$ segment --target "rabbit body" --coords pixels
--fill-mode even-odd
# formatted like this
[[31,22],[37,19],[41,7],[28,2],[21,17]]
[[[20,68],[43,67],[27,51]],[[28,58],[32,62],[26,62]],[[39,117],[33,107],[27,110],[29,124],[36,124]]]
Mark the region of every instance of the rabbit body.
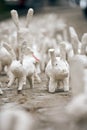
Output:
[[8,75],[9,73],[8,77],[9,75],[9,80],[8,87],[10,87],[14,82],[17,77],[18,80],[18,89],[19,91],[22,90],[23,87],[26,83],[26,76],[23,66],[20,62],[21,61],[14,60],[10,66],[8,70]]
[[[64,60],[60,57],[56,57],[52,56],[55,54],[52,54],[51,60],[49,61],[46,68],[46,72],[47,76],[49,79],[49,87],[48,85],[49,90],[47,91],[51,92],[55,92],[59,83],[60,85],[61,83],[62,82],[64,90],[65,91],[69,91],[69,66],[66,60]],[[52,53],[54,52],[50,52]]]

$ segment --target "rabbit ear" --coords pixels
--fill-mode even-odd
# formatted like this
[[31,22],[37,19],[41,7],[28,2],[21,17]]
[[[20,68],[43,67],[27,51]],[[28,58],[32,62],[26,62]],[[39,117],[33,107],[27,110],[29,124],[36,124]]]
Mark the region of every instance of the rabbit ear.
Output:
[[84,33],[81,40],[82,44],[87,44],[87,33]]
[[69,27],[69,29],[71,40],[72,45],[74,42],[74,40],[77,45],[79,40],[78,37],[78,36],[74,28],[75,27]]
[[69,30],[71,37],[78,37],[76,32],[74,28],[74,27],[71,26],[70,25]]
[[13,49],[8,43],[4,42],[2,42],[3,46],[4,47],[5,47],[7,51],[11,54],[14,59],[16,59],[16,57],[15,53]]
[[27,16],[26,23],[27,21],[26,26],[27,28],[32,18],[34,11],[31,7],[28,11]]
[[17,28],[18,30],[19,28],[19,21],[18,14],[16,10],[11,10],[11,16],[13,21]]
[[81,54],[86,54],[87,41],[87,33],[84,33],[81,40],[82,45],[81,48]]
[[51,59],[51,62],[52,66],[53,66],[56,59],[55,51],[56,50],[52,49],[47,50],[49,51]]
[[79,45],[80,42],[79,41],[78,36],[74,28],[75,27],[69,27],[69,30],[71,39],[71,43],[75,54],[77,54],[78,53]]
[[62,42],[59,44],[60,52],[60,57],[64,60],[66,60],[66,46],[67,42]]

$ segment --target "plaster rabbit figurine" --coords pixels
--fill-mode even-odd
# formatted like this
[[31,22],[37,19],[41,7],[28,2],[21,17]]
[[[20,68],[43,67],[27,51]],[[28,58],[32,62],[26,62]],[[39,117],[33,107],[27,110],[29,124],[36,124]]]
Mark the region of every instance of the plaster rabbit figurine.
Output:
[[[69,60],[73,57],[74,54],[72,46],[69,42],[65,41],[61,41],[58,46],[59,47],[62,42],[65,46],[66,54],[65,58],[66,56],[65,60],[66,59],[69,64]],[[59,53],[60,53],[60,52],[59,51]]]
[[8,69],[8,75],[9,73],[8,77],[9,75],[9,80],[8,87],[9,87],[14,83],[15,79],[18,79],[18,91],[21,91],[22,90],[24,85],[26,85],[26,74],[22,64],[19,62],[21,61],[13,60],[9,68]]
[[35,65],[35,60],[33,56],[32,57],[33,53],[32,50],[29,48],[25,46],[22,46],[23,51],[22,49],[23,56],[22,54],[22,58],[23,58],[21,61],[13,60],[9,68],[8,67],[8,72],[7,72],[9,77],[9,81],[8,86],[9,87],[14,83],[15,79],[18,79],[18,92],[20,92],[23,88],[24,85],[26,85],[26,80],[27,78],[30,84],[30,88],[32,88],[34,85],[34,75],[38,80],[39,83],[41,81],[39,76],[37,75]]
[[33,116],[27,109],[29,108],[22,106],[18,105],[20,104],[12,103],[8,103],[4,105],[0,108],[0,130],[11,130],[9,129],[16,130],[33,130],[35,126],[37,126],[35,122],[37,122],[37,121]]
[[6,43],[5,42],[1,42],[0,49],[0,70],[1,72],[4,67],[5,69],[5,66],[10,66],[11,63],[14,58],[15,60],[15,54],[11,47]]
[[1,71],[3,66],[4,68],[6,65],[5,71],[9,78],[8,88],[9,87],[14,83],[14,82],[17,77],[18,81],[18,91],[21,91],[23,87],[26,83],[26,76],[23,66],[20,62],[21,61],[17,61],[16,58],[15,54],[11,47],[6,43],[2,43],[1,45],[1,49],[0,54],[1,52],[0,56],[1,64]]
[[54,49],[50,49],[49,51],[50,53],[51,59],[48,63],[46,67],[46,74],[49,79],[49,83],[48,90],[50,93],[54,93],[56,90],[58,85],[58,88],[62,82],[64,90],[65,91],[69,91],[69,66],[65,58],[65,52],[66,54],[65,49],[65,45],[61,43],[60,48],[60,53],[61,51],[60,57],[56,57],[55,55],[55,51]]
[[[14,52],[8,43],[2,42],[1,41],[0,50],[0,73],[4,70],[7,75],[9,75],[8,70],[8,69],[11,64],[14,58],[15,60],[16,57]],[[2,90],[0,88],[0,94],[3,94]],[[1,83],[0,82],[0,84],[1,84]]]
[[11,13],[12,19],[17,28],[17,40],[18,48],[18,52],[17,56],[18,54],[18,59],[20,59],[21,55],[21,47],[23,43],[27,43],[27,45],[31,47],[33,42],[33,39],[30,33],[30,31],[28,27],[30,23],[31,19],[33,15],[33,11],[34,12],[32,8],[31,7],[28,11],[27,16],[26,23],[25,27],[21,27],[19,21],[18,14],[16,10],[11,10]]
[[[71,44],[67,41],[63,40],[62,35],[58,34],[57,35],[56,40],[59,47],[59,43],[60,45],[62,41],[65,45],[66,53],[66,59],[69,63],[70,58],[73,57],[74,53],[73,51],[72,44]],[[56,50],[56,55],[58,56],[60,52],[60,50],[59,52],[57,47]]]
[[[87,58],[84,51],[84,46],[86,43],[86,35],[84,34],[82,38],[82,42],[83,42],[85,43],[81,43],[78,38],[78,35],[77,35],[75,30],[74,27],[70,27],[69,30],[70,28],[69,32],[70,30],[71,41],[74,53],[73,57],[74,56],[78,57],[83,61],[84,67],[85,69],[87,66]],[[86,50],[86,47],[85,48]]]
[[25,83],[24,79],[25,80],[26,79],[24,75],[24,70],[21,63],[19,63],[21,62],[16,60],[16,56],[14,52],[9,44],[5,43],[2,42],[1,45],[0,56],[1,68],[4,67],[5,67],[5,71],[8,76],[10,81],[9,80],[8,87],[10,87],[12,85],[16,77],[17,78],[19,79],[19,85],[18,90],[21,90],[23,86]]
[[[84,125],[82,128],[81,125],[82,125],[87,122],[87,70],[85,74],[84,65],[82,59],[81,59],[78,57],[74,56],[71,60],[70,63],[71,73],[70,71],[71,77],[71,79],[70,84],[72,88],[72,98],[68,105],[67,104],[66,111],[69,117],[69,121],[70,120],[77,124],[79,128],[80,126],[81,128],[81,130],[82,130],[83,127],[84,129]],[[78,123],[82,124],[79,126]],[[87,126],[86,124],[86,128],[87,130]]]
[[36,60],[38,60],[34,55],[34,53],[31,48],[27,47],[22,47],[23,51],[22,49],[23,57],[22,55],[23,59],[22,57],[22,63],[24,70],[26,74],[26,76],[30,84],[30,87],[33,88],[34,86],[34,76],[40,84],[41,80],[38,74],[37,73],[35,63],[36,65]]

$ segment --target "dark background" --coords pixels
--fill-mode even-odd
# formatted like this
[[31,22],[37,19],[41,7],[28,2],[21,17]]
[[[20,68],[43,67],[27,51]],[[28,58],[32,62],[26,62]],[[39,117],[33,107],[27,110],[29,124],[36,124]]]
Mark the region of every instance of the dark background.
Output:
[[[18,0],[18,2],[13,2],[9,1],[11,2],[6,2],[6,0],[0,0],[0,20],[2,20],[10,17],[10,13],[8,12],[12,9],[15,9],[22,15],[26,13],[28,8],[32,7],[32,9],[33,7],[36,13],[39,12],[40,14],[41,10],[42,12],[44,8],[49,7],[56,7],[54,6],[59,7],[64,7],[69,8],[69,2],[70,0]],[[73,1],[73,0],[70,1],[74,2]]]

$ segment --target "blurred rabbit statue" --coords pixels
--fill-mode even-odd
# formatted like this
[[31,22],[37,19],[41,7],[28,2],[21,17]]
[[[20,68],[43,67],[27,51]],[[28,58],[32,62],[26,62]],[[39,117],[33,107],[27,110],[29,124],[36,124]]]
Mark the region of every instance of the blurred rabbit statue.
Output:
[[24,107],[18,104],[14,103],[8,103],[4,105],[0,108],[0,130],[31,130],[36,129],[33,127],[37,126],[35,122],[37,122],[37,121],[33,115],[32,113],[31,113],[27,110],[28,108],[24,106]]
[[[10,75],[8,73],[8,69],[11,64],[14,58],[15,60],[16,56],[13,50],[8,43],[4,42],[1,42],[0,49],[0,73],[4,70],[7,75]],[[0,88],[0,94],[3,94],[2,90]]]
[[87,33],[84,33],[81,40],[82,45],[81,48],[81,54],[87,55]]
[[73,48],[74,54],[73,56],[79,57],[83,62],[84,66],[85,69],[87,66],[87,58],[85,54],[86,54],[85,50],[86,52],[85,48],[86,50],[86,43],[87,35],[85,34],[83,34],[81,42],[80,42],[77,34],[74,28],[75,27],[70,27],[69,30],[71,38],[71,43]]
[[31,7],[28,11],[26,20],[26,24],[25,27],[21,27],[19,23],[19,21],[18,14],[16,10],[11,10],[11,13],[12,19],[17,28],[17,42],[18,46],[17,51],[17,56],[19,60],[21,56],[21,47],[23,43],[27,43],[28,46],[31,47],[33,42],[33,38],[31,34],[30,35],[30,31],[28,27],[32,18],[33,14],[33,12],[34,12],[32,8]]
[[72,99],[68,104],[66,108],[66,111],[68,115],[69,120],[77,126],[78,130],[86,130],[87,128],[87,70],[86,68],[86,73],[84,67],[83,59],[82,59],[79,57],[75,56],[71,59],[70,64],[70,75],[71,79],[70,81],[70,85],[72,88]]

